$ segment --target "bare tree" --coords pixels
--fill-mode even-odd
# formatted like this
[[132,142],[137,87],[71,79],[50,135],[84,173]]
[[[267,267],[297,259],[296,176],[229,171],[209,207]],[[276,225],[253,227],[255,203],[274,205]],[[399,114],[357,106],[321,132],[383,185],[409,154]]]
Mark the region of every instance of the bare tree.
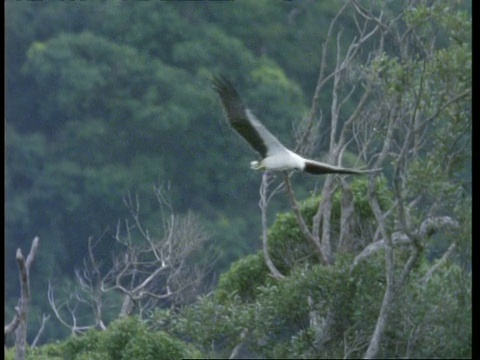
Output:
[[[363,85],[364,92],[355,108],[345,122],[341,123],[343,108],[357,89],[355,84],[345,93],[345,79],[358,57],[363,44],[379,31],[379,25],[370,26],[370,22],[365,22],[359,29],[359,34],[350,44],[346,51],[342,53],[341,42],[341,32],[338,33],[336,40],[336,66],[330,73],[326,73],[327,65],[326,55],[329,50],[329,44],[333,37],[333,33],[338,20],[348,6],[348,2],[346,2],[330,25],[326,40],[323,45],[323,50],[319,73],[309,117],[304,121],[305,125],[301,127],[301,134],[295,133],[296,139],[306,143],[317,142],[318,140],[310,135],[311,131],[320,128],[323,121],[317,121],[319,109],[320,94],[326,89],[330,82],[333,82],[332,95],[332,104],[330,114],[330,133],[328,137],[328,147],[329,151],[328,162],[334,164],[340,164],[343,153],[351,141],[348,137],[367,102],[372,90],[372,81],[367,78]],[[313,226],[310,231],[300,213],[298,203],[295,197],[289,178],[285,178],[287,193],[301,230],[304,235],[314,247],[321,263],[332,265],[334,261],[331,234],[331,213],[332,195],[337,190],[338,184],[335,180],[339,177],[328,176],[323,187],[319,207],[313,221]],[[352,213],[351,207],[352,203],[345,202],[344,221],[346,226],[349,218],[348,212]],[[347,233],[345,231],[342,236],[342,244],[345,245]],[[345,192],[349,191],[343,183]],[[320,116],[319,120],[323,120],[323,116]],[[306,146],[311,151],[312,147]],[[305,145],[297,145],[301,148]]]
[[[472,94],[467,84],[452,83],[445,88],[437,103],[425,105],[426,92],[429,85],[427,63],[435,58],[435,37],[429,39],[430,43],[425,43],[414,26],[404,21],[402,14],[388,21],[384,21],[381,14],[376,16],[373,11],[363,7],[356,1],[351,1],[357,14],[364,19],[375,22],[382,29],[378,43],[384,44],[387,40],[397,46],[400,64],[412,64],[416,68],[400,67],[398,81],[410,81],[409,87],[402,92],[397,92],[377,94],[375,98],[380,106],[376,105],[378,120],[375,126],[386,129],[383,135],[383,145],[377,153],[376,166],[384,165],[388,157],[393,167],[393,181],[394,203],[392,209],[382,210],[375,192],[374,179],[370,179],[369,194],[370,201],[384,245],[385,254],[387,286],[375,329],[364,357],[373,358],[378,356],[382,338],[397,294],[404,285],[412,270],[420,258],[427,240],[436,232],[447,227],[454,228],[458,227],[458,222],[450,216],[437,216],[442,198],[429,202],[423,190],[412,186],[414,164],[420,159],[421,155],[427,153],[426,147],[430,145],[428,134],[435,132],[434,128],[444,110],[450,108]],[[409,244],[409,256],[405,263],[400,265],[402,270],[396,276],[395,269],[394,248],[395,242],[401,240]],[[441,163],[434,165],[443,173],[450,173],[451,164]],[[394,233],[386,224],[386,218],[395,216],[395,226],[398,230]],[[375,135],[374,131],[367,132],[371,137],[363,138],[363,144],[370,142]],[[424,1],[412,1],[410,6],[429,6]],[[413,61],[420,56],[420,61]],[[418,218],[413,221],[413,214]],[[417,207],[422,202],[422,208]]]
[[[458,158],[469,143],[461,142],[468,128],[457,130],[454,126],[459,117],[466,118],[466,100],[472,95],[468,81],[460,81],[454,76],[439,78],[443,86],[436,90],[433,78],[439,77],[437,66],[436,36],[424,37],[419,29],[422,23],[406,21],[407,12],[416,7],[425,7],[435,17],[435,4],[421,0],[407,1],[402,12],[393,14],[367,7],[357,0],[346,1],[332,22],[323,45],[319,73],[309,117],[296,129],[295,138],[301,143],[296,148],[311,151],[310,143],[319,140],[310,131],[329,127],[329,132],[324,138],[330,163],[340,165],[345,152],[358,153],[357,162],[369,164],[373,168],[387,168],[391,174],[392,205],[385,209],[377,193],[378,173],[369,176],[367,196],[376,224],[362,235],[370,238],[365,247],[356,257],[351,268],[381,249],[385,255],[385,276],[387,285],[375,328],[370,340],[360,342],[366,347],[365,358],[377,357],[396,297],[421,257],[427,242],[435,233],[459,227],[459,223],[452,215],[452,207],[446,208],[442,202],[448,203],[448,191],[452,192],[452,185],[437,197],[431,196],[425,188],[425,169],[417,168],[422,161],[438,176],[452,173]],[[350,187],[343,177],[326,176],[317,210],[310,228],[302,215],[289,176],[284,177],[285,188],[300,230],[312,246],[320,263],[331,266],[335,261],[335,252],[353,251],[353,230],[355,226],[355,206]],[[346,48],[342,48],[342,32],[338,20],[349,10],[359,32]],[[332,222],[332,196],[338,191],[342,192],[340,234],[336,234]],[[433,137],[437,129],[450,121],[453,125],[445,126],[445,138],[451,137],[452,144],[436,145]],[[329,114],[320,113],[320,94],[329,90],[332,100]],[[404,263],[395,263],[395,251],[401,244],[408,255]],[[442,265],[457,247],[453,242],[442,259],[433,266],[429,274]],[[330,69],[327,63],[327,53],[334,51],[336,62]],[[351,102],[354,94],[357,100],[353,109]],[[429,156],[435,156],[438,162],[429,160]],[[417,185],[422,180],[424,187]]]
[[[195,263],[194,255],[207,245],[209,236],[198,218],[192,212],[182,216],[175,215],[162,187],[153,187],[160,209],[161,236],[153,235],[143,224],[140,217],[140,203],[137,196],[133,197],[129,192],[123,199],[130,213],[132,221],[126,219],[123,225],[119,221],[114,238],[120,250],[113,253],[110,266],[97,258],[95,248],[98,244],[89,239],[88,245],[89,255],[85,262],[83,271],[75,271],[78,285],[74,291],[70,291],[68,298],[61,301],[55,299],[53,286],[49,287],[49,301],[56,317],[64,325],[70,328],[75,335],[91,328],[105,329],[104,316],[105,309],[109,306],[106,295],[110,293],[120,294],[123,299],[119,312],[119,317],[124,317],[138,311],[140,315],[164,302],[173,305],[187,303],[197,295],[202,285],[202,281],[215,260],[215,253],[211,250],[206,264]],[[93,320],[86,324],[79,325],[78,306],[83,304],[90,307],[90,312],[93,316]]]
[[30,284],[30,269],[38,249],[39,242],[39,238],[35,237],[26,260],[20,248],[17,249],[16,258],[19,269],[20,279],[20,288],[21,290],[18,304],[15,308],[15,315],[13,320],[9,324],[5,326],[4,334],[5,336],[11,333],[15,332],[15,337],[16,359],[22,360],[25,359],[27,340],[27,318],[31,299]]

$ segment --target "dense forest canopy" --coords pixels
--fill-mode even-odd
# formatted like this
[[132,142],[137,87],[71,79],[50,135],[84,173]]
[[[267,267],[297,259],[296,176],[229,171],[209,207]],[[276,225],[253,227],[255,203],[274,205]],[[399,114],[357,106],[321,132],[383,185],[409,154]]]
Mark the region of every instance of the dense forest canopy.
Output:
[[[396,2],[346,1],[358,5],[344,8],[345,1],[137,1],[105,2],[5,1],[6,118],[6,318],[12,318],[19,292],[15,253],[18,247],[26,250],[35,236],[40,237],[40,248],[31,273],[32,302],[29,338],[34,337],[43,313],[51,313],[47,292],[50,284],[73,286],[76,273],[89,257],[89,239],[96,239],[95,258],[108,269],[126,219],[138,216],[153,237],[163,237],[165,208],[178,215],[179,223],[197,227],[203,245],[186,255],[190,266],[209,270],[201,285],[180,300],[164,300],[163,307],[191,304],[199,294],[220,284],[214,299],[206,298],[186,311],[185,319],[211,325],[198,314],[208,314],[216,300],[237,328],[223,329],[232,339],[222,339],[215,351],[231,351],[248,318],[255,323],[259,338],[267,335],[296,298],[285,298],[284,309],[273,308],[274,291],[289,291],[296,297],[314,281],[328,278],[332,287],[310,296],[332,296],[354,258],[342,255],[336,268],[327,274],[316,268],[308,278],[304,270],[319,263],[311,261],[312,249],[302,241],[293,214],[278,214],[292,209],[287,195],[277,195],[269,205],[268,221],[276,224],[269,230],[273,262],[282,273],[294,276],[274,290],[258,250],[262,248],[259,202],[260,172],[251,171],[248,164],[257,156],[227,125],[211,82],[212,76],[222,74],[232,80],[246,102],[267,127],[289,148],[296,148],[303,119],[318,119],[322,125],[309,155],[320,160],[365,167],[382,158],[383,176],[376,187],[387,228],[397,230],[407,224],[424,224],[429,216],[446,215],[461,224],[455,246],[459,249],[456,264],[468,271],[470,264],[469,226],[471,190],[470,111],[471,60],[470,3],[458,1],[437,1],[435,6],[424,1]],[[340,193],[323,191],[333,183],[322,177],[294,175],[292,183],[303,210],[332,196],[332,233],[343,239],[344,202],[340,204]],[[354,231],[357,242],[350,255],[357,255],[380,235],[368,227],[371,222],[381,222],[364,197],[372,188],[360,181],[349,187],[341,180],[342,194],[354,193],[356,216],[366,222]],[[201,334],[171,314],[157,313],[157,327],[207,348],[220,333]],[[439,233],[427,244],[415,280],[429,273],[427,262],[441,258],[451,243],[451,234]],[[432,296],[440,285],[419,289],[409,283],[399,296]],[[266,357],[285,356],[286,343],[266,351],[263,344],[250,346]],[[44,337],[48,341],[68,335],[64,328],[48,325]],[[390,217],[387,206],[413,208],[407,219]],[[343,74],[340,84],[329,77],[317,95],[319,73]],[[356,284],[342,288],[342,296],[351,296],[365,286],[355,273]],[[341,129],[355,114],[366,121],[343,134]],[[460,271],[452,268],[442,277],[451,290]],[[265,306],[261,312],[269,321],[252,317],[252,301]],[[428,310],[401,308],[403,316],[427,316]],[[363,270],[371,276],[383,265],[377,258]],[[293,334],[300,353],[308,331]],[[360,304],[381,302],[381,297],[356,297]],[[303,329],[306,314],[301,314],[291,322]],[[393,143],[391,152],[381,150],[388,135]],[[340,150],[334,146],[344,135],[351,137]],[[353,46],[361,31],[369,35],[357,47]],[[162,326],[165,316],[175,325],[169,330]],[[387,119],[397,114],[400,120],[390,127]],[[388,352],[396,346],[397,338],[389,338]],[[383,22],[367,17],[367,7]],[[362,313],[347,311],[360,323]],[[407,254],[397,254],[397,264],[408,258]],[[345,52],[345,68],[336,68]],[[142,233],[133,235],[133,243],[142,241]],[[343,110],[334,123],[335,106]],[[292,288],[298,279],[300,286],[298,295]],[[117,305],[122,301],[115,296],[108,300]],[[305,216],[310,219],[316,213],[311,209]],[[245,277],[254,285],[244,288]],[[337,301],[329,297],[326,308]],[[383,291],[383,279],[375,284]],[[113,319],[118,315],[113,311],[106,316]],[[240,259],[227,274],[231,263]],[[361,19],[368,19],[363,30]]]
[[[313,13],[335,14],[335,4],[326,5],[258,4],[250,1],[228,3],[140,2],[96,3],[10,2],[6,2],[7,155],[7,231],[6,252],[10,271],[16,271],[13,259],[15,248],[26,246],[36,234],[44,241],[45,250],[40,256],[43,264],[41,278],[49,278],[56,272],[68,274],[81,264],[88,237],[106,236],[127,213],[121,197],[129,190],[139,193],[145,214],[155,220],[155,207],[151,190],[155,184],[170,184],[175,211],[184,212],[190,209],[201,214],[215,229],[225,264],[257,247],[258,227],[254,218],[242,214],[256,212],[258,176],[246,166],[255,155],[225,125],[218,102],[209,84],[211,74],[224,73],[236,81],[249,99],[265,99],[251,103],[260,116],[290,145],[291,120],[298,120],[307,110],[307,101],[300,84],[304,78],[308,87],[313,88],[318,59],[321,33],[308,25],[317,21]],[[302,51],[301,43],[315,46],[299,58],[286,55]],[[15,292],[16,285],[12,276],[7,285],[7,294]],[[298,58],[310,62],[310,66],[297,66]],[[246,29],[245,22],[255,24]]]

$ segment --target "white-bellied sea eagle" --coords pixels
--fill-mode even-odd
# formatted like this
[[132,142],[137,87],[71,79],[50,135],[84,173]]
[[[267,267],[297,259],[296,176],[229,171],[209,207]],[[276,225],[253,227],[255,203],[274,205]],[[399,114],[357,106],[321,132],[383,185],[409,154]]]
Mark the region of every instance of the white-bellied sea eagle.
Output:
[[260,169],[265,170],[281,171],[298,170],[317,175],[328,174],[363,174],[379,170],[359,170],[340,167],[304,158],[288,149],[274,136],[270,133],[245,105],[230,81],[222,77],[215,77],[212,82],[215,90],[218,94],[231,127],[239,133],[261,157],[261,161],[251,161],[251,168],[256,170]]

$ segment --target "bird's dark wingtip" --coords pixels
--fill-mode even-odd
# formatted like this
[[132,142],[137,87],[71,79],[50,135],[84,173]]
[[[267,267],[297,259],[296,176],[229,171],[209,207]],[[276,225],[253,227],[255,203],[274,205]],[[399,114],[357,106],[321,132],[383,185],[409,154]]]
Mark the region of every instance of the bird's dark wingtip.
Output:
[[232,81],[227,77],[223,75],[214,75],[212,78],[212,88],[219,94],[223,101],[226,97],[238,97],[239,95],[236,90],[234,86]]
[[221,89],[232,88],[233,86],[232,82],[225,76],[220,74],[217,74],[212,76],[211,80],[212,86],[217,91]]

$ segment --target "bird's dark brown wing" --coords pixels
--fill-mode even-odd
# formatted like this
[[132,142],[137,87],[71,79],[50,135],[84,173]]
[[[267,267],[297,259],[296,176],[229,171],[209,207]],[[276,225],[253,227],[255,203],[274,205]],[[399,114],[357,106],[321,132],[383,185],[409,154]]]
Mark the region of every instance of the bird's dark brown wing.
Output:
[[246,107],[231,82],[223,77],[214,77],[212,82],[215,90],[218,94],[220,98],[228,120],[230,124],[250,145],[254,149],[264,158],[273,149],[279,146],[283,149],[283,145],[272,135],[268,131],[253,115]]

